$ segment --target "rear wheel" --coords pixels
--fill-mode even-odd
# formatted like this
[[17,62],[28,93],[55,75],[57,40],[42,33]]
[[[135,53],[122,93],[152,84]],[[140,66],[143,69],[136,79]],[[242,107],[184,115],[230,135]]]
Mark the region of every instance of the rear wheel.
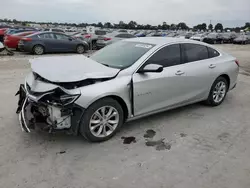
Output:
[[79,54],[81,54],[85,52],[84,46],[82,45],[78,45],[76,49],[76,52]]
[[208,97],[205,103],[211,106],[217,106],[221,104],[224,100],[226,96],[228,90],[229,84],[228,86],[228,81],[223,77],[218,77],[215,81],[212,86]]
[[116,134],[116,133],[119,129],[123,123],[124,119],[124,114],[121,105],[115,100],[111,98],[105,98],[97,101],[87,108],[82,119],[80,127],[80,133],[88,140],[92,142],[98,142],[105,141],[109,139]]
[[97,46],[96,41],[93,41],[92,44],[92,50],[97,50]]
[[40,55],[44,54],[45,50],[43,46],[41,45],[35,45],[33,48],[33,53],[36,55]]

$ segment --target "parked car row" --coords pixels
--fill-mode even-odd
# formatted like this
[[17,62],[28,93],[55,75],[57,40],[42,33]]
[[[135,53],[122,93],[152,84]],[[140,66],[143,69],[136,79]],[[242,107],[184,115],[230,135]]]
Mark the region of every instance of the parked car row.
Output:
[[161,31],[143,30],[139,31],[131,30],[126,30],[122,29],[113,31],[109,30],[104,30],[98,29],[93,33],[87,33],[87,30],[84,29],[80,31],[69,32],[67,33],[63,30],[58,28],[46,29],[42,31],[39,31],[33,28],[24,28],[0,28],[0,41],[4,42],[4,45],[10,48],[22,51],[40,55],[44,53],[57,52],[70,52],[83,53],[89,50],[97,50],[116,42],[125,39],[129,38],[142,37],[170,37],[188,39],[205,42],[205,43],[214,44],[230,43],[239,44],[250,44],[250,35],[246,33],[246,34],[231,32],[221,33],[209,32],[165,31]]

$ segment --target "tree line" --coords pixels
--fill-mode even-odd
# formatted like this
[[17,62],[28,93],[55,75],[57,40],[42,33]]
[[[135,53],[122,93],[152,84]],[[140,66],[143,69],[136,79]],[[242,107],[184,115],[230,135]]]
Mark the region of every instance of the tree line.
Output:
[[200,30],[224,30],[229,30],[238,32],[247,28],[250,28],[250,22],[245,23],[245,25],[241,27],[228,28],[224,28],[222,24],[220,23],[215,24],[215,27],[211,24],[207,25],[206,23],[199,24],[191,28],[191,27],[187,26],[187,24],[183,22],[181,22],[177,24],[168,24],[164,21],[163,23],[158,25],[154,25],[146,24],[147,25],[140,24],[134,21],[131,21],[127,23],[121,21],[118,23],[105,22],[105,23],[100,22],[96,23],[78,23],[80,24],[72,23],[67,23],[47,22],[39,22],[25,21],[21,21],[14,19],[13,20],[4,18],[6,19],[0,19],[0,22],[12,23],[17,24],[25,25],[32,24],[53,25],[58,26],[56,25],[60,25],[72,27],[80,27],[93,26],[103,28],[125,29],[138,29],[155,30],[159,30],[157,29],[164,30],[170,30],[168,29],[175,30],[180,30],[178,29],[185,30],[189,30],[191,29],[195,31]]

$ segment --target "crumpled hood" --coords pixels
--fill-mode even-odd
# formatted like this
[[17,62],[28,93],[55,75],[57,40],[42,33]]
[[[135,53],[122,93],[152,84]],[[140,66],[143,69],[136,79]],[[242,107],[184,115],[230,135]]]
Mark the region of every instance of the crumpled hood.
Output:
[[52,82],[56,82],[61,83],[81,81],[87,79],[110,78],[116,76],[120,69],[116,69],[105,66],[83,55],[73,55],[71,56],[62,56],[46,57],[42,57],[29,60],[31,64],[32,71],[36,73],[42,77]]

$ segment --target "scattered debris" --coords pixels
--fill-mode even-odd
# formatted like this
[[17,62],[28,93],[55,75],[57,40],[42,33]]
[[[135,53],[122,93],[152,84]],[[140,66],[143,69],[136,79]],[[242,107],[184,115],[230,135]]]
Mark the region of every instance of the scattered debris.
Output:
[[170,150],[171,148],[171,144],[162,142],[162,143],[156,146],[156,150],[158,151],[165,150]]
[[130,137],[121,137],[122,140],[123,138],[123,144],[127,144],[136,143],[136,138],[132,136]]
[[159,139],[161,140],[153,141],[146,141],[146,146],[150,146],[151,147],[155,146],[155,147],[157,151],[166,150],[170,150],[171,148],[171,144],[163,141],[165,140],[163,139]]
[[155,136],[156,132],[154,130],[150,129],[149,130],[148,129],[144,135],[144,138],[153,138]]
[[61,151],[59,152],[55,153],[57,154],[63,154],[67,152],[65,151]]
[[159,139],[161,140],[153,141],[146,141],[145,145],[146,143],[146,146],[154,146],[158,145],[162,143],[164,143],[164,139]]
[[225,132],[223,133],[220,134],[220,136],[219,134],[217,138],[221,140],[223,140],[229,137],[231,135],[229,133]]
[[182,137],[186,137],[188,135],[184,133],[180,133],[181,138]]

